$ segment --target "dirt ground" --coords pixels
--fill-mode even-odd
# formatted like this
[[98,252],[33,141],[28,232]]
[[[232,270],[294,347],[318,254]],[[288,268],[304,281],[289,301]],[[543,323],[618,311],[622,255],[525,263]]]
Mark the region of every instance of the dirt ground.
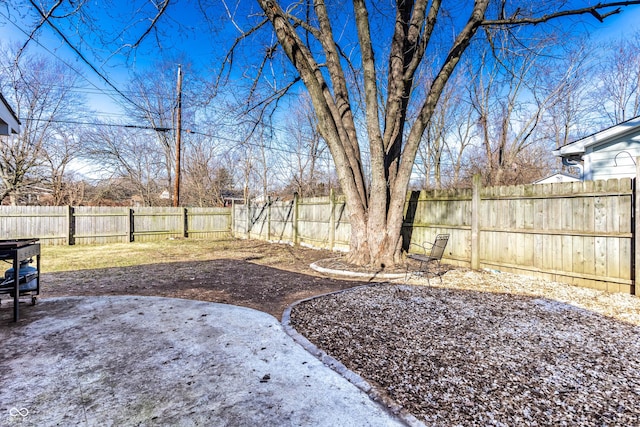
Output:
[[131,267],[117,267],[42,274],[41,297],[125,295],[157,296],[190,299],[231,304],[257,309],[271,314],[279,319],[287,306],[298,300],[360,285],[367,282],[348,280],[336,280],[323,276],[308,266],[315,261],[337,256],[331,252],[251,240],[229,241],[224,251],[211,254],[211,260],[203,261],[173,262],[169,259],[161,259],[158,263]]

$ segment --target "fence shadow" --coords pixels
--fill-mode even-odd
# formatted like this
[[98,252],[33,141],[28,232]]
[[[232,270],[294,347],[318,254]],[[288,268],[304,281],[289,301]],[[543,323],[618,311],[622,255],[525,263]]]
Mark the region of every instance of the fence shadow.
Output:
[[402,231],[402,249],[404,252],[408,252],[412,237],[418,202],[420,191],[411,191],[407,204],[407,208],[404,219],[403,224]]

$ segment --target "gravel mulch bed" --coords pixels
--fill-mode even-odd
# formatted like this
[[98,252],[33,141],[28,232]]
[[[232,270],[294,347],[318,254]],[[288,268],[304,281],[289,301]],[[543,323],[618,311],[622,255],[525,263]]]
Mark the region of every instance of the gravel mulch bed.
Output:
[[309,340],[375,386],[378,391],[429,426],[479,425],[486,426],[540,425],[623,426],[640,424],[640,325],[640,300],[634,296],[608,293],[515,275],[454,270],[444,274],[442,286],[432,279],[431,285],[383,284],[358,288],[300,303],[291,310],[291,325]]

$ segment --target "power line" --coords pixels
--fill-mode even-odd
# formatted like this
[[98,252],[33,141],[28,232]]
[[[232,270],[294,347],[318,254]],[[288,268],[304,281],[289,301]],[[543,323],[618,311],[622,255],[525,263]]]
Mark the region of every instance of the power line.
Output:
[[[159,132],[163,132],[174,131],[174,128],[166,127],[156,127],[139,125],[93,122],[86,122],[71,120],[60,120],[25,118],[21,117],[20,121],[31,121],[79,125],[94,126],[117,127],[126,128],[152,130]],[[211,138],[234,143],[240,146],[245,145],[251,146],[259,148],[264,148],[268,150],[282,152],[288,154],[299,155],[303,154],[295,151],[277,147],[267,147],[259,144],[218,135],[214,135],[190,129],[184,129],[183,132],[190,134],[205,136]],[[316,156],[322,158],[329,159],[329,156]]]
[[117,127],[138,129],[142,129],[153,130],[159,132],[165,132],[172,131],[174,128],[166,127],[157,127],[127,124],[104,123],[96,122],[91,123],[89,122],[83,122],[71,120],[57,120],[43,119],[25,118],[21,117],[20,120],[25,121],[46,122],[53,123],[70,124],[79,125],[96,126]]
[[[78,49],[74,47],[64,34],[47,19],[46,21],[60,36],[68,47],[74,51],[83,62],[87,65],[109,86],[119,95],[125,100],[133,105],[137,108],[144,110],[129,97],[124,94],[124,92],[119,89],[105,76],[94,66],[90,63]],[[101,93],[107,96],[116,102],[119,101],[103,89],[99,87],[88,79],[79,71],[70,64],[41,43],[35,39],[16,23],[11,20],[5,13],[0,11],[0,15],[9,23],[35,43],[72,70],[97,90]],[[38,12],[42,15],[42,13],[38,8]]]
[[109,86],[117,92],[120,96],[139,109],[144,110],[135,102],[128,97],[122,92],[104,75],[94,66],[76,46],[72,44],[70,40],[65,35],[43,12],[41,9],[36,7],[38,12],[48,25],[60,36],[67,46],[73,50],[77,56]]
[[68,67],[83,79],[97,90],[104,94],[108,96],[112,99],[117,102],[117,100],[86,78],[86,76],[66,61],[53,52],[37,40],[30,37],[30,35],[22,28],[17,24],[15,22],[11,21],[9,17],[0,11],[0,15],[8,22],[25,35],[32,41],[38,45],[52,56]]

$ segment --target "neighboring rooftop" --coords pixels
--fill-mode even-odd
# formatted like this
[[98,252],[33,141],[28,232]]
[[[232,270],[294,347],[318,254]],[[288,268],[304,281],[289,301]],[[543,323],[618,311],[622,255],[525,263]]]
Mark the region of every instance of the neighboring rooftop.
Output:
[[615,178],[634,178],[636,174],[636,160],[640,155],[640,115],[628,120],[567,144],[553,151],[554,155],[561,158],[564,165],[568,167],[574,167],[580,169],[582,180],[605,180]]

